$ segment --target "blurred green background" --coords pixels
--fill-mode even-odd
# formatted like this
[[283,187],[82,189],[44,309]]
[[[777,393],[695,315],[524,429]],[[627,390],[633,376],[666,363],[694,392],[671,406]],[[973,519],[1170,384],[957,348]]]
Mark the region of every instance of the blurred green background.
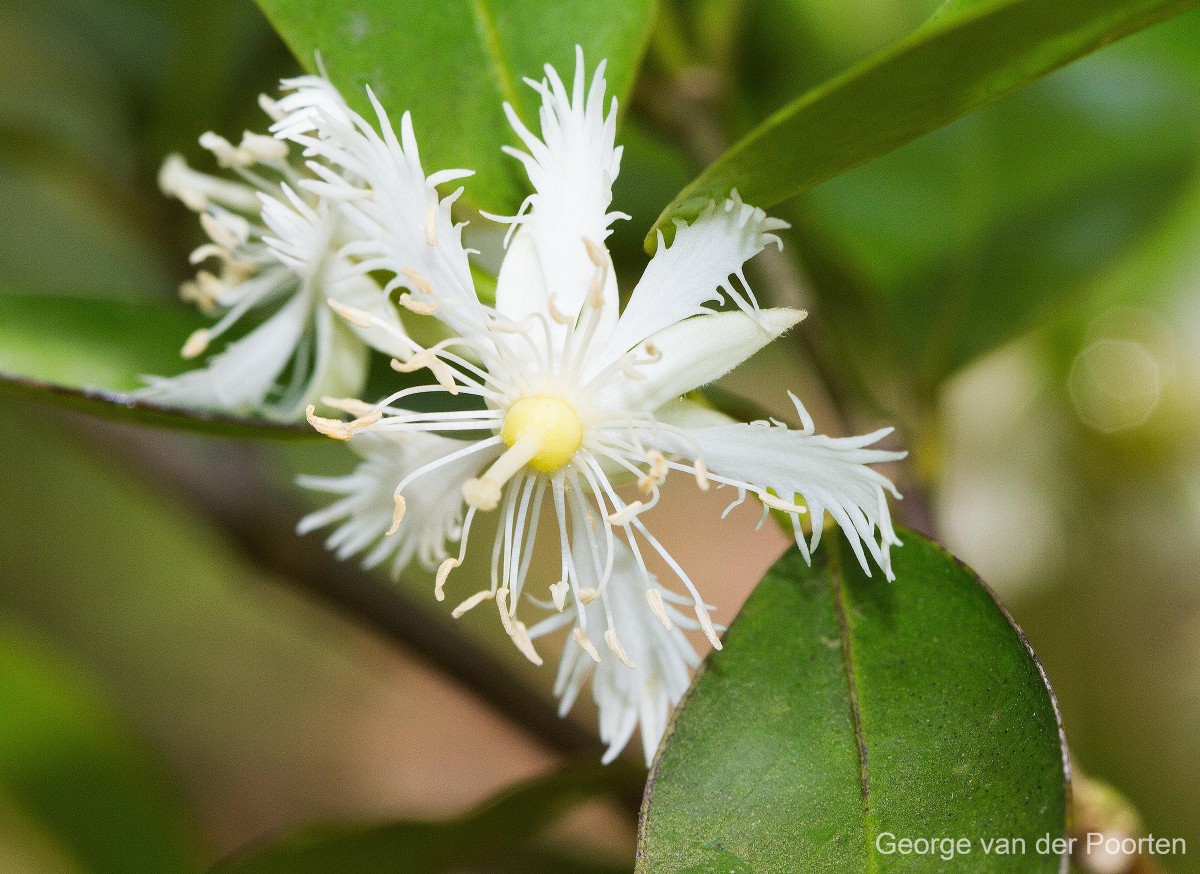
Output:
[[[1187,838],[1192,854],[1165,862],[1165,871],[1200,871],[1200,214],[1200,18],[1190,13],[1098,53],[1020,93],[822,186],[778,211],[796,225],[787,242],[804,272],[811,346],[799,362],[783,348],[758,358],[728,386],[782,414],[785,384],[813,403],[818,422],[898,422],[912,461],[904,474],[909,513],[996,587],[1032,640],[1058,695],[1075,764],[1126,794],[1155,835]],[[186,504],[162,470],[236,490],[245,464],[285,489],[295,471],[348,463],[337,447],[246,446],[95,422],[0,397],[0,871],[189,870],[275,832],[318,818],[453,815],[516,779],[544,771],[559,757],[436,673],[244,558],[203,511]],[[173,297],[200,232],[184,208],[158,194],[154,178],[164,154],[177,150],[207,169],[195,138],[206,129],[232,136],[261,122],[253,99],[296,65],[250,0],[0,0],[0,289],[119,299]],[[733,137],[789,98],[919,25],[936,3],[895,0],[732,3],[695,0],[665,10],[704,68],[726,137]],[[614,206],[635,216],[613,239],[623,273],[640,270],[642,234],[693,171],[696,154],[674,143],[657,107],[662,70],[650,61],[621,136],[628,146]],[[680,523],[663,537],[674,549],[721,544],[700,583],[728,619],[785,539]],[[601,859],[629,859],[633,830],[630,818],[598,807],[561,826],[559,839],[592,841]],[[496,654],[544,691],[552,678],[527,670],[501,645]],[[136,867],[112,854],[132,841],[142,848]],[[487,622],[466,622],[488,648],[496,642]],[[291,504],[253,508],[264,514],[295,513]],[[815,374],[837,374],[828,395]],[[81,809],[104,829],[82,826]]]

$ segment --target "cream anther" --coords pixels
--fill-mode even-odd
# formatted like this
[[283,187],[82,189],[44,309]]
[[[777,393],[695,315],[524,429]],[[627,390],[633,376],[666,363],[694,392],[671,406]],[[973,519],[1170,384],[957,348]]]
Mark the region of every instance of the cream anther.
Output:
[[695,613],[704,633],[714,648],[718,650],[722,649],[722,645],[707,611],[701,603],[697,602],[694,607]]
[[336,419],[322,417],[315,414],[315,405],[309,404],[306,410],[306,417],[311,426],[324,435],[340,440],[349,440],[355,432],[378,422],[382,415],[381,411],[377,410],[348,422]]
[[634,501],[607,516],[608,521],[613,524],[622,526],[626,525],[641,512],[645,505],[642,501]]
[[646,591],[646,599],[652,611],[659,620],[668,631],[672,629],[672,623],[666,611],[661,592],[655,588],[651,588]]
[[601,662],[601,658],[599,653],[592,642],[583,631],[582,629],[577,626],[573,629],[572,638],[597,664]]
[[629,668],[634,668],[635,664],[626,653],[619,640],[615,628],[610,628],[604,633],[604,638],[611,651]]
[[400,494],[394,494],[394,505],[391,525],[384,536],[393,536],[398,530],[406,512],[406,499]]
[[565,607],[567,593],[569,590],[569,586],[565,580],[562,580],[549,586],[553,602],[557,610],[561,612]]
[[449,557],[441,562],[436,573],[435,580],[435,597],[439,602],[445,599],[444,587],[450,573],[454,569],[460,566],[461,562],[456,557]]
[[429,202],[426,212],[424,224],[424,235],[426,244],[431,248],[436,247],[438,243],[436,227],[438,203],[436,198]]
[[458,605],[451,613],[452,618],[458,619],[467,612],[484,601],[492,599],[495,595],[491,590],[483,590],[471,596]]
[[784,500],[768,493],[764,493],[759,494],[760,501],[768,507],[782,511],[790,514],[807,513],[807,508]]
[[181,350],[181,356],[185,359],[192,359],[202,354],[207,348],[211,340],[211,333],[207,330],[202,328],[196,330],[189,336]]
[[437,309],[437,305],[436,301],[418,301],[410,294],[406,292],[401,294],[398,299],[399,304],[409,310],[419,315],[433,315]]
[[324,406],[351,414],[357,417],[370,415],[376,408],[371,404],[355,398],[340,398],[325,396],[320,399]]
[[567,325],[571,323],[572,319],[558,308],[555,295],[552,293],[547,296],[547,310],[552,319],[558,324]]
[[361,309],[347,305],[330,297],[328,304],[333,311],[348,322],[358,327],[366,329],[373,325],[373,318],[371,314]]

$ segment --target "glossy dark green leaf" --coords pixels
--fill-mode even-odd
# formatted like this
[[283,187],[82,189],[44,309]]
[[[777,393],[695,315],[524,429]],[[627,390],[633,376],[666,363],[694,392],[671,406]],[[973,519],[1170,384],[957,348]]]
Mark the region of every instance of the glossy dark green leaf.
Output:
[[302,63],[313,69],[318,52],[331,79],[360,111],[370,112],[363,86],[371,86],[397,125],[402,111],[410,110],[426,171],[459,166],[477,171],[466,184],[468,201],[494,211],[514,210],[524,196],[519,164],[499,150],[513,139],[501,108],[503,100],[512,103],[528,124],[536,120],[536,94],[522,83],[522,77],[542,78],[543,64],[552,63],[565,78],[574,72],[574,46],[582,45],[589,69],[607,57],[611,92],[622,99],[631,85],[652,18],[652,0],[562,0],[550,4],[532,0],[448,0],[440,3],[348,0],[314,3],[303,0],[258,0]]
[[529,843],[573,806],[585,800],[613,792],[637,792],[643,771],[620,764],[608,767],[594,766],[573,768],[527,782],[508,791],[461,818],[444,821],[404,821],[365,827],[317,827],[245,858],[220,865],[213,874],[372,874],[379,871],[420,874],[481,869],[500,871],[539,870],[538,866],[548,864],[545,856],[530,849]]
[[[1193,110],[1200,98],[1199,12],[1191,12],[1119,42],[999,102],[819,186],[772,211],[793,223],[786,248],[799,258],[827,329],[820,334],[838,376],[893,409],[912,410],[911,389],[930,399],[947,376],[1068,305],[1092,299],[1092,291],[1126,260],[1137,258],[1178,211],[1200,164],[1200,116]],[[774,70],[788,55],[788,45],[814,39],[795,25],[762,46]],[[747,81],[758,106],[774,105],[779,84]],[[754,20],[755,33],[766,32],[768,20]]]
[[1197,0],[982,0],[949,8],[913,34],[793,101],[744,137],[679,194],[658,219],[661,227],[672,218],[692,218],[710,199],[723,198],[735,187],[747,202],[767,208],[952,121],[1108,43],[1198,5]]
[[[776,564],[756,589],[724,637],[724,649],[709,657],[670,726],[647,786],[637,870],[657,873],[738,871],[836,874],[949,870],[1033,873],[1059,871],[1059,857],[1035,852],[1038,837],[1063,835],[1066,815],[1064,756],[1055,703],[1028,643],[1002,607],[972,573],[937,546],[912,532],[901,532],[905,545],[893,551],[896,581],[866,577],[840,536],[822,545],[811,569],[794,549]],[[877,849],[877,838],[898,837],[967,837],[973,852],[942,869],[940,857],[888,854]],[[986,852],[980,840],[1025,837],[1028,853],[1008,856]]]
[[39,401],[107,418],[220,436],[266,439],[316,439],[312,428],[162,406],[134,398],[130,392],[142,384],[142,375],[175,375],[190,365],[177,354],[181,343],[200,323],[199,317],[183,309],[147,302],[125,302],[0,293],[0,392],[20,394]]
[[141,745],[128,732],[106,702],[86,687],[68,668],[26,640],[4,632],[0,640],[0,795],[19,808],[29,822],[37,825],[87,871],[102,874],[166,874],[199,870],[198,855],[179,803]]

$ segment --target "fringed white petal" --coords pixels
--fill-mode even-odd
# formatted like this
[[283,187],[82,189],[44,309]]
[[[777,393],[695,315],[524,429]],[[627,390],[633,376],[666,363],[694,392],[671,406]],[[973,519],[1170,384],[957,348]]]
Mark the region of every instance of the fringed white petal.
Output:
[[320,133],[322,118],[334,119],[344,124],[349,124],[351,111],[339,91],[324,76],[307,75],[281,80],[281,90],[286,93],[278,101],[266,101],[276,119],[270,130],[277,138],[286,140],[309,134]]
[[343,497],[326,507],[304,517],[297,526],[300,534],[338,523],[325,543],[342,559],[362,553],[368,569],[390,561],[393,575],[398,575],[416,558],[430,571],[448,556],[447,545],[459,540],[463,510],[462,485],[495,458],[495,453],[480,452],[432,468],[429,472],[414,479],[403,491],[406,508],[396,532],[390,536],[384,536],[394,522],[395,491],[400,482],[424,466],[433,464],[467,445],[460,441],[422,432],[406,433],[373,432],[356,434],[349,443],[364,458],[353,473],[340,478],[300,477],[301,486]]
[[308,164],[319,179],[303,183],[307,189],[337,204],[350,224],[352,241],[342,253],[357,260],[361,271],[383,270],[395,275],[387,290],[402,285],[419,297],[437,303],[434,315],[458,333],[479,333],[482,329],[482,315],[471,277],[467,253],[461,239],[462,226],[453,222],[450,208],[463,189],[441,198],[435,186],[471,174],[462,170],[442,171],[426,176],[422,166],[409,112],[403,114],[398,138],[381,103],[369,92],[379,125],[379,132],[357,113],[333,114],[314,107],[314,133],[292,134],[289,138],[304,147],[306,156],[322,159]]
[[[403,339],[407,334],[396,308],[373,278],[361,274],[346,264],[339,276],[330,278],[326,286],[327,299],[369,314],[372,318],[371,325],[365,325],[346,321],[347,326],[368,346],[403,361],[409,358],[413,352],[414,344]],[[359,385],[351,393],[357,392]]]
[[732,300],[743,312],[757,313],[757,304],[743,273],[743,264],[772,243],[782,248],[782,241],[772,232],[788,227],[787,223],[770,217],[762,210],[743,203],[735,191],[723,204],[711,203],[691,225],[676,221],[676,236],[668,248],[660,231],[657,251],[634,290],[609,342],[609,354],[619,355],[661,330],[680,321],[705,312],[708,303]]
[[596,403],[607,408],[651,412],[692,390],[720,378],[799,322],[806,314],[802,311],[786,308],[760,310],[754,318],[742,312],[727,312],[693,317],[672,325],[658,332],[636,350],[630,367],[605,376],[597,387]]
[[[867,553],[891,580],[890,546],[899,544],[890,517],[886,494],[900,497],[891,481],[870,465],[900,460],[908,453],[872,447],[893,430],[889,428],[858,437],[834,438],[812,433],[812,422],[797,401],[805,429],[796,431],[777,423],[736,424],[685,430],[684,435],[647,432],[641,438],[665,451],[702,461],[707,473],[758,489],[767,490],[786,505],[802,499],[807,514],[791,513],[798,546],[808,559],[820,541],[826,511],[841,528],[865,571],[870,574]],[[808,515],[812,533],[807,539],[800,528],[800,515]]]
[[[570,92],[556,71],[547,64],[544,81],[525,80],[543,97],[539,113],[541,138],[527,128],[509,104],[504,104],[508,118],[527,151],[505,147],[505,151],[521,161],[535,191],[513,219],[499,219],[529,229],[557,309],[571,318],[578,314],[590,288],[595,269],[585,241],[602,250],[614,220],[624,215],[608,211],[612,198],[612,185],[619,172],[622,149],[615,145],[617,111],[614,97],[605,113],[605,61],[598,65],[588,86],[586,82],[582,49],[577,46],[575,74]],[[615,283],[606,302],[615,311],[617,304]]]
[[295,421],[302,418],[308,405],[322,406],[324,397],[340,398],[356,394],[366,381],[369,358],[369,349],[342,319],[338,318],[329,308],[317,306],[313,314],[315,325],[313,333],[315,350],[312,355],[312,367],[310,372],[296,371],[290,384],[279,399],[269,405],[270,415],[284,421]]
[[171,378],[148,377],[148,386],[135,393],[137,397],[170,406],[216,410],[245,415],[263,412],[274,418],[282,418],[279,410],[272,408],[267,399],[295,352],[301,338],[309,327],[312,307],[307,295],[298,292],[271,318],[212,358],[206,366]]
[[[639,724],[646,765],[650,764],[661,739],[669,714],[689,687],[691,669],[698,665],[698,657],[677,623],[668,630],[650,608],[646,595],[648,587],[658,588],[654,577],[644,578],[628,546],[616,540],[612,577],[600,595],[581,609],[587,613],[587,625],[599,663],[582,648],[575,636],[567,636],[555,691],[560,698],[562,714],[570,710],[592,668],[592,694],[599,711],[600,738],[608,746],[602,761],[612,762],[628,743]],[[572,544],[577,567],[594,567],[589,538],[576,535]],[[603,640],[610,613],[623,650],[634,667],[629,667]]]

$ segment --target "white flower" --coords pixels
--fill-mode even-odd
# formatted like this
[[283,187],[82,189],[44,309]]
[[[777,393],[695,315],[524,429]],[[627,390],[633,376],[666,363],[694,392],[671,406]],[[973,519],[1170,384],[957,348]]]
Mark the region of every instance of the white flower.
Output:
[[[364,270],[388,272],[409,306],[441,319],[456,336],[393,365],[404,371],[428,367],[438,383],[402,390],[371,406],[347,401],[352,422],[308,416],[321,432],[354,443],[402,434],[414,442],[393,451],[373,442],[364,465],[334,488],[348,497],[302,524],[307,529],[343,517],[333,543],[344,553],[373,547],[368,560],[381,560],[380,533],[401,538],[398,559],[420,542],[427,562],[457,535],[459,549],[439,563],[436,593],[441,600],[448,574],[464,560],[470,530],[495,513],[490,584],[455,608],[454,615],[492,600],[508,635],[531,661],[542,663],[533,640],[557,628],[571,627],[557,686],[566,710],[594,664],[593,690],[610,759],[621,750],[638,722],[649,758],[697,660],[680,628],[698,627],[720,648],[709,610],[685,570],[648,529],[641,516],[658,502],[660,487],[671,471],[686,473],[699,489],[730,488],[736,505],[750,496],[793,519],[797,543],[807,558],[820,537],[826,511],[842,527],[868,574],[873,561],[891,578],[889,548],[896,543],[885,494],[894,488],[871,464],[899,459],[904,453],[870,448],[891,430],[839,440],[814,434],[813,422],[795,397],[800,431],[774,421],[742,425],[679,397],[718,378],[796,324],[805,314],[791,309],[760,309],[744,278],[743,264],[768,245],[781,245],[774,231],[787,226],[736,197],[711,205],[690,224],[679,223],[671,246],[662,241],[622,314],[605,238],[618,214],[608,211],[621,151],[615,147],[615,100],[605,109],[603,63],[586,87],[580,55],[570,91],[550,66],[543,82],[529,82],[542,96],[540,140],[508,113],[528,152],[519,154],[535,190],[514,219],[493,308],[479,303],[450,205],[459,192],[441,199],[434,185],[465,174],[461,170],[424,175],[407,112],[398,139],[376,101],[382,134],[361,118],[317,111],[312,130],[291,137],[322,163],[310,188],[338,205],[360,240],[346,247]],[[552,513],[560,576],[548,588],[528,579],[542,512]],[[451,401],[452,411],[418,412],[406,405],[427,392]],[[675,578],[665,585],[647,570],[649,552],[664,561]],[[376,316],[338,306],[354,323],[383,328]],[[616,489],[621,481],[636,482],[641,496],[629,502]],[[530,628],[522,617],[532,610],[551,614]],[[425,444],[430,432],[461,438]],[[712,312],[709,303],[733,303],[730,311]],[[810,516],[811,536],[800,527],[802,515]]]
[[[160,187],[197,212],[210,241],[192,252],[192,263],[215,263],[217,272],[204,270],[182,287],[181,295],[209,312],[222,314],[214,326],[196,331],[182,347],[185,359],[202,355],[212,342],[252,312],[260,323],[201,367],[173,378],[149,377],[140,397],[175,406],[211,409],[240,414],[260,413],[276,419],[294,419],[324,395],[357,394],[365,379],[369,343],[404,358],[410,347],[393,336],[404,333],[394,309],[374,281],[353,266],[341,250],[352,238],[340,211],[304,188],[302,182],[313,177],[311,171],[288,161],[288,144],[280,138],[246,132],[238,147],[210,132],[199,141],[239,181],[206,175],[190,168],[178,154],[168,157],[160,173]],[[321,77],[303,77],[283,82],[286,94],[279,102],[261,99],[278,132],[288,135],[312,130],[305,121],[318,112],[331,118],[348,111],[340,95]],[[372,312],[388,331],[349,326],[324,306],[331,299]]]

